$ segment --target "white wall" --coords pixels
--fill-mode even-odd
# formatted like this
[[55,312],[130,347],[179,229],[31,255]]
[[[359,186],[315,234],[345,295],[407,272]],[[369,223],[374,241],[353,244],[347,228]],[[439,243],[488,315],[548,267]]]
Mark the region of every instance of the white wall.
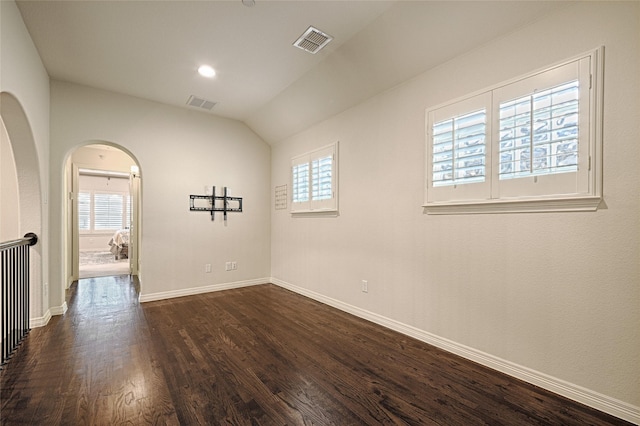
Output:
[[[146,300],[161,295],[205,286],[268,279],[270,270],[269,240],[270,236],[270,191],[269,187],[270,147],[244,125],[236,121],[77,85],[52,81],[51,170],[52,187],[51,200],[51,220],[56,226],[52,234],[52,247],[62,253],[62,232],[64,221],[61,212],[63,172],[68,155],[78,146],[89,141],[104,141],[120,145],[134,156],[140,166],[142,187],[142,207],[140,253],[141,299]],[[243,197],[244,213],[230,213],[226,225],[218,213],[212,223],[208,213],[189,212],[189,194],[204,194],[205,185],[221,187],[231,187],[231,195]],[[61,301],[64,279],[60,266],[53,266],[52,275],[56,280],[56,297]],[[237,261],[238,270],[225,271],[225,261]],[[206,263],[212,264],[212,273],[205,273]]]
[[46,316],[49,306],[47,292],[49,255],[48,248],[49,217],[48,212],[49,164],[49,78],[24,24],[14,1],[0,1],[0,94],[2,118],[9,134],[15,159],[20,197],[20,227],[19,234],[23,235],[28,232],[35,232],[41,241],[31,249],[31,319],[40,319]]
[[13,152],[9,138],[2,120],[0,118],[0,194],[2,194],[0,201],[0,241],[5,241],[17,239],[23,237],[20,233],[20,211],[18,187],[17,172],[14,160]]
[[[272,275],[276,281],[359,313],[404,326],[425,336],[451,340],[456,348],[472,348],[470,353],[483,354],[541,378],[550,377],[553,385],[569,384],[569,394],[574,397],[585,387],[589,398],[605,405],[612,402],[616,409],[600,408],[640,418],[640,180],[638,135],[640,119],[640,2],[575,2],[545,18],[449,62],[303,132],[276,144],[272,150],[272,187],[289,183],[289,161],[292,156],[340,140],[340,215],[336,217],[293,217],[285,210],[272,211]],[[604,207],[594,213],[562,213],[430,216],[423,214],[425,109],[596,48],[605,45]],[[362,279],[368,280],[369,293],[361,293]]]
[[72,154],[71,160],[81,168],[87,168],[96,170],[117,171],[115,172],[129,173],[132,165],[136,164],[135,160],[131,158],[128,154],[116,148],[110,147],[106,147],[103,145],[91,144],[76,149]]

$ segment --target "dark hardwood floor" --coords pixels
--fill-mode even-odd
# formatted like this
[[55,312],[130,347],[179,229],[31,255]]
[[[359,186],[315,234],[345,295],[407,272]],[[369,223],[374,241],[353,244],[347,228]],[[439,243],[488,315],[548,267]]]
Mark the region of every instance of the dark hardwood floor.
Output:
[[138,305],[136,285],[124,276],[81,280],[68,292],[69,311],[63,316],[53,318],[47,327],[34,329],[0,375],[0,424],[5,425],[113,425],[117,424],[220,425],[376,425],[384,424],[437,425],[621,425],[627,423],[412,339],[270,284]]

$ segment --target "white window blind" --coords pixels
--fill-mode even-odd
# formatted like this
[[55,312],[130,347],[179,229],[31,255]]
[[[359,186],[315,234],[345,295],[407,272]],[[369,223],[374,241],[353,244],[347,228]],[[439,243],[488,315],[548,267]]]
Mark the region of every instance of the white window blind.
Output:
[[91,229],[91,192],[79,192],[78,195],[78,222],[80,230],[87,230],[87,231]]
[[293,165],[292,170],[293,177],[292,180],[292,203],[309,202],[309,165],[306,161],[305,163]]
[[468,199],[481,200],[490,198],[490,184],[491,168],[489,138],[491,126],[491,93],[482,93],[427,112],[428,134],[429,143],[427,147],[427,180],[429,187],[427,194],[427,202],[447,202],[459,199]]
[[485,148],[486,128],[486,110],[482,109],[460,116],[458,116],[433,124],[433,185],[438,186],[481,182],[485,181],[486,152]]
[[293,158],[291,162],[292,195],[291,204],[292,213],[308,212],[337,211],[337,141],[336,143]]
[[534,93],[509,101],[501,103],[499,107],[500,114],[499,175],[500,179],[508,179],[526,176],[578,171],[578,139],[579,81],[575,80],[561,85]]
[[124,204],[124,197],[122,194],[100,193],[94,193],[94,212],[95,230],[117,230],[123,228],[123,221],[125,217]]
[[318,201],[331,199],[333,195],[333,155],[326,155],[312,160],[312,182],[311,186],[312,190],[312,200],[318,200]]
[[131,201],[129,195],[124,193],[108,193],[93,191],[78,193],[78,218],[79,230],[87,232],[96,231],[113,231],[128,228],[130,221],[131,210],[130,203]]

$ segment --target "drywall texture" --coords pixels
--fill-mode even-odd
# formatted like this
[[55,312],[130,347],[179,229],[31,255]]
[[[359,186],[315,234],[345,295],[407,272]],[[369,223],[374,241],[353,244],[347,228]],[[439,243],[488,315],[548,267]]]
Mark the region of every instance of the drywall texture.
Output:
[[[274,145],[272,152],[272,187],[289,183],[289,158],[339,139],[339,217],[294,217],[285,210],[272,210],[272,277],[421,330],[636,407],[640,406],[640,265],[638,260],[640,239],[640,170],[636,164],[640,154],[638,140],[640,117],[640,35],[638,2],[576,2],[511,34],[454,59],[364,103]],[[597,212],[431,216],[423,214],[425,109],[583,53],[605,45],[604,203]],[[362,279],[368,280],[368,293],[360,292]]]
[[[121,146],[137,160],[141,174],[141,229],[140,256],[141,297],[179,290],[269,277],[270,268],[269,243],[270,234],[269,195],[270,148],[242,123],[197,112],[71,84],[53,81],[52,85],[51,140],[51,221],[57,224],[67,223],[62,216],[64,169],[68,157],[77,147],[89,142],[103,141]],[[243,213],[229,213],[227,223],[219,213],[212,223],[209,213],[189,211],[189,194],[204,194],[206,186],[217,186],[219,196],[224,185],[230,188],[230,195],[243,197]],[[62,230],[55,228],[51,234],[51,246],[59,257],[64,252]],[[52,275],[56,280],[56,299],[61,300],[64,280],[63,273],[58,266],[52,266]],[[237,271],[225,271],[226,261],[237,261]],[[211,273],[205,273],[205,264],[212,264]],[[61,265],[61,259],[52,259],[53,263]]]
[[0,1],[0,85],[0,112],[10,140],[13,152],[17,174],[20,208],[20,236],[33,231],[40,237],[40,243],[31,249],[31,318],[43,317],[49,308],[46,292],[48,277],[48,217],[49,133],[49,78],[23,22],[19,11],[13,1]]

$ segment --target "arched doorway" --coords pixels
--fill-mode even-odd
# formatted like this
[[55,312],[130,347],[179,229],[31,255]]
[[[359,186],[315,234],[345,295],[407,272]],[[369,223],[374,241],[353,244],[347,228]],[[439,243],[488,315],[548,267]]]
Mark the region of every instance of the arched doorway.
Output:
[[117,144],[101,141],[92,141],[75,149],[68,155],[66,165],[66,189],[70,195],[65,210],[67,228],[66,243],[66,265],[68,280],[67,287],[74,281],[80,278],[127,274],[138,275],[139,270],[140,222],[140,169],[137,161],[133,155]]
[[[3,163],[13,162],[14,167],[8,166],[8,190],[2,192],[2,208],[0,208],[0,220],[9,222],[6,227],[2,227],[3,238],[21,237],[28,232],[33,232],[45,242],[33,246],[30,251],[30,312],[31,326],[40,326],[38,318],[45,322],[44,315],[49,306],[46,274],[43,267],[46,250],[46,239],[43,233],[43,216],[46,205],[46,197],[42,198],[40,168],[36,146],[31,127],[25,112],[17,98],[3,91],[0,95],[0,110],[2,146]],[[13,228],[14,235],[10,235],[8,229]]]

